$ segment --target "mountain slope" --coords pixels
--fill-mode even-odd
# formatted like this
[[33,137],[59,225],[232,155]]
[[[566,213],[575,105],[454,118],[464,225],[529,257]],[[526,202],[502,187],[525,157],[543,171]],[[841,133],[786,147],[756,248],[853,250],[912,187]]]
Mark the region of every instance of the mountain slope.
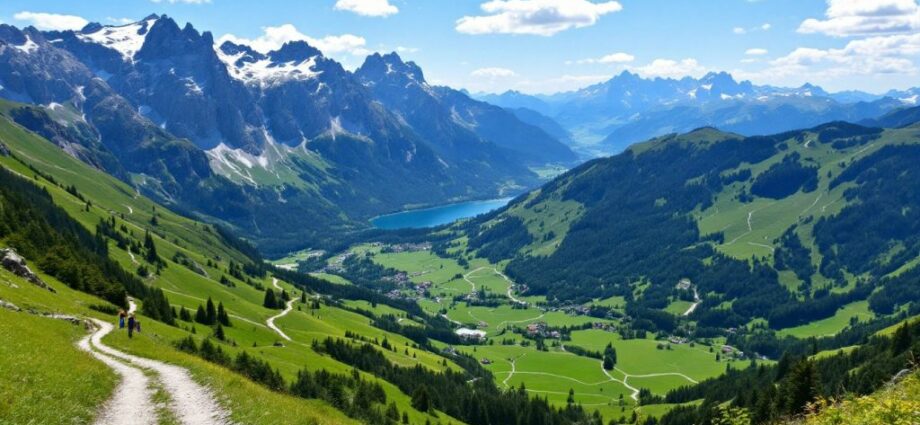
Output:
[[[586,163],[532,193],[518,198],[502,211],[463,226],[469,251],[494,262],[508,259],[507,275],[528,286],[530,294],[579,303],[595,298],[624,296],[632,315],[662,309],[678,294],[673,285],[687,277],[699,288],[703,301],[690,317],[703,327],[731,328],[766,318],[773,329],[781,329],[832,316],[841,305],[868,299],[871,310],[882,315],[920,302],[919,294],[905,285],[920,260],[920,245],[914,235],[916,205],[920,200],[910,181],[916,173],[916,128],[884,130],[843,123],[833,123],[810,129],[763,137],[745,137],[708,128],[639,144],[620,155]],[[661,323],[668,332],[673,324]]]

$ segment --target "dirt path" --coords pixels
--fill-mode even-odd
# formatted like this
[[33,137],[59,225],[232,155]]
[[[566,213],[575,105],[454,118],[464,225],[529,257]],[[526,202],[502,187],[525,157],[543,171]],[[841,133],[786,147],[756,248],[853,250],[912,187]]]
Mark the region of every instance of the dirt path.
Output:
[[694,302],[683,314],[683,316],[688,316],[694,312],[697,307],[701,302],[697,289],[694,286]]
[[[286,315],[292,311],[293,305],[297,298],[289,300],[286,304],[286,308],[282,312],[277,315],[271,317],[266,321],[266,325],[280,336],[286,340],[291,342],[291,338],[289,337],[281,330],[274,324],[274,321]],[[273,277],[272,282],[274,287],[279,290],[283,290],[278,284],[278,279]]]
[[98,334],[106,335],[115,328],[111,325],[106,323],[92,334],[86,336],[78,342],[78,347],[106,365],[118,374],[121,380],[113,395],[104,405],[101,412],[96,420],[94,425],[113,425],[124,424],[129,417],[131,423],[142,425],[155,425],[158,421],[155,405],[152,401],[153,393],[149,379],[141,369],[129,366],[110,357],[93,350],[90,342],[93,337]]
[[502,383],[505,387],[509,387],[508,382],[513,376],[515,374],[516,370],[516,361],[520,358],[527,354],[525,353],[509,361],[510,365],[511,363],[511,370],[508,374],[508,375],[502,382]]
[[[229,425],[229,412],[221,407],[210,390],[194,381],[186,369],[162,362],[125,353],[104,344],[101,339],[114,330],[114,326],[110,323],[95,319],[90,319],[98,329],[88,337],[80,341],[81,349],[90,349],[92,354],[121,374],[123,379],[112,399],[107,404],[98,424],[121,423],[157,423],[156,412],[150,400],[150,380],[155,379],[169,395],[170,401],[167,406],[180,423],[186,425]],[[136,309],[136,304],[130,300],[130,313]],[[153,377],[149,379],[145,372],[152,372]],[[129,413],[123,409],[141,410]],[[105,422],[114,418],[115,422]]]

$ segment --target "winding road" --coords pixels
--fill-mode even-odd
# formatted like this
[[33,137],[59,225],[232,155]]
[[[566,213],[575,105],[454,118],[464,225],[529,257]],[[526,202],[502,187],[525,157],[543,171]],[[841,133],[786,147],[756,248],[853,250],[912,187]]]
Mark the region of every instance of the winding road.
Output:
[[[210,389],[195,382],[186,369],[159,361],[128,354],[106,345],[101,340],[116,328],[110,323],[96,319],[90,319],[90,323],[96,328],[93,333],[80,340],[77,345],[81,350],[85,351],[111,368],[121,377],[121,381],[110,400],[106,402],[95,424],[100,425],[132,424],[153,425],[159,423],[156,404],[153,400],[154,386],[160,386],[169,396],[167,407],[179,423],[186,425],[226,425],[230,424],[228,411],[220,406]],[[132,299],[129,303],[129,313],[133,313],[137,308]]]
[[[293,298],[287,302],[285,308],[282,312],[277,315],[273,316],[266,320],[266,325],[280,336],[286,340],[291,342],[291,338],[287,336],[284,332],[277,327],[274,323],[275,320],[285,316],[291,312],[293,307],[293,303],[297,300]],[[273,277],[272,282],[274,287],[279,290],[283,290],[278,284],[278,279]]]

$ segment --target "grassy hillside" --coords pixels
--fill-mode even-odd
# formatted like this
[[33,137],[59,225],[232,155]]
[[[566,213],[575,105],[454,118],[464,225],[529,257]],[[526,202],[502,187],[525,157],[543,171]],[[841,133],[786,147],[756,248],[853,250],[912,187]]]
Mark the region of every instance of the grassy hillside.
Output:
[[[231,356],[243,350],[266,360],[290,382],[300,369],[321,370],[344,374],[351,373],[351,367],[319,354],[310,348],[311,341],[327,337],[344,337],[347,329],[371,340],[386,339],[401,346],[415,344],[405,337],[368,326],[367,317],[332,306],[323,305],[315,312],[300,304],[293,313],[277,323],[294,341],[281,348],[273,346],[282,338],[263,324],[267,318],[279,312],[262,307],[266,288],[271,286],[270,277],[241,269],[253,261],[213,227],[178,215],[133,192],[127,185],[74,159],[50,143],[3,119],[0,123],[0,140],[11,152],[12,156],[0,156],[0,165],[30,180],[47,191],[55,203],[89,231],[94,231],[101,220],[114,220],[117,233],[129,243],[123,249],[110,240],[108,255],[128,271],[147,268],[145,283],[163,290],[175,309],[185,308],[193,312],[209,298],[225,306],[233,326],[226,328],[227,339],[233,343],[222,347]],[[197,334],[198,339],[211,333],[211,329],[200,324],[180,321],[177,328],[145,320],[145,334],[151,338],[129,341],[114,335],[108,343],[124,351],[170,360],[178,358],[197,367],[192,369],[201,378],[218,368],[177,352],[171,345],[182,338]],[[18,290],[0,286],[0,299],[41,311],[100,316],[88,310],[89,305],[106,303],[69,290],[60,283],[53,284],[59,294],[36,292],[26,284],[18,283]],[[257,384],[229,385],[234,375],[228,373],[216,387],[235,394],[222,394],[243,408],[234,409],[235,414],[256,416],[265,412],[243,389],[255,388]],[[391,361],[404,366],[420,365],[436,370],[444,369],[444,359],[425,350],[413,350],[386,353]],[[415,423],[435,418],[411,409],[408,396],[384,381],[366,376],[382,384],[389,400],[395,401],[400,411],[407,411]],[[141,246],[148,229],[162,261],[162,266],[150,262],[135,246]],[[314,402],[314,413],[303,415],[339,423],[335,418],[344,416],[320,402]],[[62,349],[76,350],[70,337],[58,339]],[[299,290],[282,283],[289,294],[300,294]],[[272,423],[271,419],[257,419],[263,422],[241,421],[245,423]],[[458,368],[447,360],[447,367]],[[78,399],[79,392],[70,395]]]

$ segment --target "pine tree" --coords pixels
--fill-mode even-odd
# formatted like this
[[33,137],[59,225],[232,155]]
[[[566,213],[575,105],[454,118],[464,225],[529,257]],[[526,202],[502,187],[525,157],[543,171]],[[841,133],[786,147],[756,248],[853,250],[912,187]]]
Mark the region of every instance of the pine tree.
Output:
[[907,322],[906,322],[897,329],[893,337],[892,342],[892,351],[897,354],[902,352],[908,349],[911,345],[912,341],[912,337],[910,329]]
[[213,325],[217,323],[217,314],[215,306],[211,298],[209,297],[206,303],[206,316],[208,325]]
[[195,315],[195,321],[202,324],[207,324],[208,320],[207,315],[203,306],[199,305]]
[[214,337],[217,339],[221,341],[225,341],[226,338],[223,327],[222,325],[218,324],[214,332]]
[[802,360],[793,367],[784,385],[781,393],[785,395],[786,399],[786,412],[790,414],[796,414],[802,412],[808,402],[813,402],[818,396],[818,379],[817,370],[813,362],[806,360]]
[[263,303],[263,307],[270,309],[277,309],[278,307],[275,294],[272,289],[268,288],[266,291],[265,297]]
[[190,322],[192,319],[190,312],[183,306],[180,310],[179,312],[179,316],[181,320],[186,322]]
[[301,295],[301,302],[302,304],[306,304],[307,300],[306,301],[306,296],[305,292],[302,292]]
[[422,385],[415,390],[412,395],[411,402],[412,407],[421,412],[429,412],[431,409],[431,404],[429,392],[426,386]]
[[287,302],[290,301],[290,297],[286,290],[282,290],[281,295],[282,304]]
[[148,262],[152,264],[156,264],[161,261],[158,255],[154,241],[150,234],[149,230],[145,230],[145,236],[144,247],[147,252],[145,257]]
[[232,326],[228,315],[226,311],[222,302],[219,302],[217,310],[217,321],[222,325],[228,327]]

